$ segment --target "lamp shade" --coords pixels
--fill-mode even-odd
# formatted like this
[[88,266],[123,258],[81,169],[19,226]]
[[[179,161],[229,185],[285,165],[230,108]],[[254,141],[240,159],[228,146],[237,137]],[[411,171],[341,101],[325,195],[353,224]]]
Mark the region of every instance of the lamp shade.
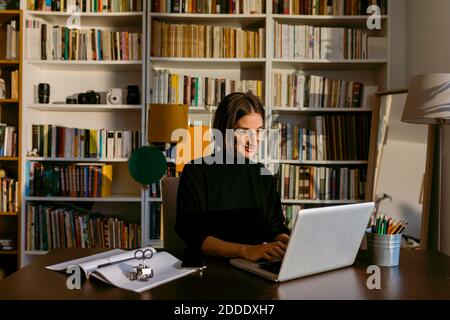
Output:
[[411,123],[428,124],[441,124],[446,123],[446,119],[450,119],[450,74],[439,73],[437,74],[428,74],[416,76],[411,81],[408,90],[407,98],[402,117],[402,121]]
[[188,125],[188,105],[172,104],[151,104],[150,109],[148,123],[148,142],[157,142],[161,143],[164,142],[168,143],[173,142],[179,142],[177,141],[172,141],[171,135],[173,131],[180,128],[187,129]]

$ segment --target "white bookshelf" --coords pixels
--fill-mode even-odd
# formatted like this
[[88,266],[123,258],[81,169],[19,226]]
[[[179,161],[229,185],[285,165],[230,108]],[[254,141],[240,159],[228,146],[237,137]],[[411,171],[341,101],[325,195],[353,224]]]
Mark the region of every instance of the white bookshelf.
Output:
[[[45,121],[67,126],[109,126],[112,130],[116,128],[127,129],[141,127],[144,145],[146,145],[148,108],[144,107],[150,102],[150,74],[151,68],[168,70],[175,73],[234,80],[262,80],[264,88],[264,103],[266,111],[266,127],[270,127],[273,120],[278,119],[282,121],[295,122],[300,118],[316,114],[360,114],[371,113],[372,109],[323,109],[289,108],[272,105],[272,72],[288,73],[303,70],[308,74],[322,75],[344,80],[358,80],[369,85],[378,85],[380,90],[389,89],[390,69],[389,47],[386,59],[366,60],[323,60],[301,59],[277,59],[273,57],[273,26],[275,22],[291,24],[303,24],[327,27],[364,27],[368,16],[311,16],[299,15],[295,16],[272,14],[272,0],[266,0],[266,14],[190,14],[156,13],[150,12],[150,1],[145,1],[144,12],[140,13],[102,14],[82,13],[80,17],[82,26],[114,27],[128,27],[134,30],[143,28],[144,53],[142,61],[24,61],[24,92],[34,92],[33,85],[51,80],[58,94],[48,106],[37,104],[32,95],[24,96],[24,137],[29,137],[28,126],[32,119],[38,123]],[[174,23],[203,24],[245,28],[255,26],[265,28],[265,57],[256,59],[194,58],[150,57],[151,31],[151,23],[153,19]],[[92,88],[101,83],[103,90],[120,85],[136,78],[142,72],[141,84],[142,106],[67,105],[52,102],[63,101],[65,96]],[[142,245],[163,246],[163,240],[149,239],[149,207],[151,203],[161,203],[163,199],[151,197],[149,191],[141,190],[141,197],[122,197],[141,189],[128,179],[120,179],[120,182],[133,190],[119,189],[114,191],[114,197],[104,200],[116,204],[126,198],[134,199],[141,204]],[[211,126],[216,106],[189,107],[189,123],[200,123]],[[359,166],[367,166],[369,161],[273,161],[267,159],[263,162],[269,166],[279,163],[306,165]],[[25,10],[25,16],[38,17],[50,22],[62,23],[68,18],[68,14],[51,12],[37,12]],[[343,200],[292,200],[282,199],[282,204],[326,205],[354,203],[359,201]],[[126,161],[121,159],[109,160],[92,159],[93,162],[113,162],[121,177],[126,177]],[[389,15],[383,15],[381,19],[382,29],[376,34],[390,38]],[[76,159],[27,158],[24,153],[22,161],[81,161]],[[24,141],[24,151],[29,142]],[[34,254],[26,251],[25,256]],[[25,216],[22,212],[22,225]],[[87,115],[80,120],[83,113]]]
[[[153,18],[169,23],[204,24],[234,27],[264,26],[266,39],[265,58],[257,59],[213,59],[153,57],[148,57],[148,68],[167,69],[174,73],[188,74],[194,76],[205,76],[227,78],[233,80],[255,79],[264,81],[264,103],[266,111],[266,127],[270,128],[272,121],[277,119],[288,122],[295,122],[299,119],[313,115],[339,114],[343,115],[352,114],[359,115],[372,113],[372,108],[325,108],[319,109],[282,107],[273,105],[272,96],[272,72],[285,73],[292,73],[301,69],[307,74],[312,74],[350,81],[358,80],[367,85],[378,85],[380,90],[389,88],[390,71],[389,46],[386,59],[350,60],[279,59],[273,56],[273,27],[275,22],[281,23],[327,27],[344,27],[365,28],[368,16],[334,16],[284,15],[272,13],[272,0],[266,0],[266,14],[250,15],[154,13],[148,12],[148,27],[147,42],[151,45],[151,22]],[[316,166],[328,166],[341,167],[345,166],[360,167],[369,166],[369,161],[363,159],[356,161],[309,161],[287,160],[272,160],[267,158],[264,163],[270,167],[282,164],[292,164]],[[282,199],[282,204],[329,205],[345,204],[363,202],[356,200],[294,200]],[[213,110],[206,115],[201,112],[197,113],[190,109],[190,116],[191,122],[197,121],[206,125],[212,123]],[[382,30],[376,31],[376,36],[385,36],[389,39],[389,14],[381,16]],[[157,202],[160,200],[148,196],[148,202]],[[389,3],[388,13],[391,11]],[[151,81],[146,81],[149,86]]]
[[[22,149],[22,168],[27,168],[27,162],[60,163],[68,164],[75,163],[107,163],[113,165],[112,195],[108,197],[29,197],[25,189],[27,176],[25,170],[22,170],[22,188],[21,237],[21,265],[25,266],[35,257],[46,253],[46,251],[26,251],[26,202],[53,203],[90,203],[91,210],[106,215],[117,216],[126,221],[138,221],[143,229],[145,226],[142,222],[145,215],[144,204],[146,200],[144,188],[132,179],[128,171],[127,159],[69,158],[35,157],[28,154],[31,149],[31,124],[50,124],[67,127],[90,129],[125,130],[141,130],[141,140],[144,140],[145,124],[145,59],[140,60],[100,61],[91,60],[87,61],[38,60],[29,59],[23,54],[23,88],[24,96],[22,126],[24,131],[21,137]],[[95,28],[105,30],[142,32],[141,56],[145,58],[146,48],[146,7],[147,1],[143,1],[143,12],[81,13],[76,15],[81,28]],[[121,88],[124,103],[127,95],[126,89],[127,85],[140,85],[141,103],[137,105],[113,105],[103,104],[93,105],[65,104],[66,98],[92,89],[102,95],[102,103],[105,103],[106,91],[111,88]],[[72,14],[63,12],[44,12],[27,10],[26,1],[22,0],[21,4],[24,14],[24,23],[21,28],[26,32],[25,23],[27,19],[39,19],[54,25],[66,25],[71,18]],[[50,83],[50,104],[39,104],[37,100],[37,83]],[[29,44],[24,43],[24,52]]]

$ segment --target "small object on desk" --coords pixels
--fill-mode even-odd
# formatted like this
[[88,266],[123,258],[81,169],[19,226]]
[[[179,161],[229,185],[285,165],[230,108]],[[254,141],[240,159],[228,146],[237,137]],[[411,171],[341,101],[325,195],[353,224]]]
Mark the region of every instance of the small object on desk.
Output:
[[367,244],[370,263],[381,266],[397,266],[399,263],[402,234],[408,223],[402,220],[396,221],[391,218],[387,218],[386,214],[379,213],[375,218],[371,220],[371,227],[366,231],[368,240]]
[[149,249],[144,250],[140,250],[140,249],[135,251],[134,255],[135,259],[144,261],[143,262],[143,263],[138,265],[134,267],[136,271],[133,271],[128,274],[128,278],[132,281],[137,281],[135,280],[144,281],[148,281],[154,276],[154,272],[152,268],[149,268],[147,264],[146,263],[146,259],[148,260],[152,258],[153,256],[153,251]]
[[[98,254],[46,267],[48,269],[56,271],[66,271],[67,268],[75,265],[85,272],[86,278],[93,277],[117,287],[139,293],[185,276],[197,271],[197,270],[181,268],[182,262],[172,255],[164,251],[158,252],[153,248],[147,247],[141,249],[128,251],[119,249],[112,250]],[[136,257],[148,256],[147,250],[152,251],[152,258],[144,269],[141,262]],[[148,280],[142,281],[132,281],[128,276],[132,271],[137,272],[141,271],[137,278],[149,278]],[[150,269],[154,270],[153,274]]]

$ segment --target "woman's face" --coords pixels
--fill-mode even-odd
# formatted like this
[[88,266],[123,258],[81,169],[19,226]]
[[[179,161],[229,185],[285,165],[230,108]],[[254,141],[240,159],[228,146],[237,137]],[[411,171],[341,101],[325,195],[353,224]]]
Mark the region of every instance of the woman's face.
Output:
[[262,117],[259,113],[251,113],[241,118],[236,124],[235,127],[235,141],[236,151],[245,157],[251,159],[255,158],[257,151],[258,145],[260,141],[260,136],[264,125]]

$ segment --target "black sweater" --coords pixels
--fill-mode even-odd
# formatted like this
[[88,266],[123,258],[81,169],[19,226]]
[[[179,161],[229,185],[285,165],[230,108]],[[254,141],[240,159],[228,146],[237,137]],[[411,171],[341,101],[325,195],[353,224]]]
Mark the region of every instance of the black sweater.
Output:
[[202,159],[202,164],[186,164],[181,175],[177,198],[177,216],[175,228],[178,234],[191,250],[199,252],[206,237],[213,236],[224,241],[245,244],[258,244],[272,241],[279,233],[289,233],[288,229],[284,225],[284,219],[280,200],[273,175],[260,163],[232,164],[205,164]]

